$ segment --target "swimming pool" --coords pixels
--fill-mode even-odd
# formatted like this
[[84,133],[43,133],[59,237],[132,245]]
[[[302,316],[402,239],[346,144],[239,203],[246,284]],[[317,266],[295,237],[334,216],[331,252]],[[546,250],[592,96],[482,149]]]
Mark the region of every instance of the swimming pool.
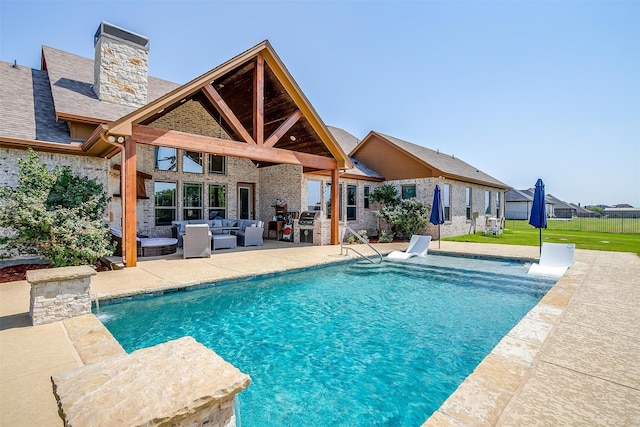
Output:
[[431,255],[424,259],[400,264],[385,263],[379,266],[350,263],[263,278],[101,307],[101,320],[128,352],[187,335],[191,336],[252,377],[252,384],[239,395],[242,426],[368,426],[372,425],[413,426],[422,424],[473,370],[498,342],[540,299],[553,284],[550,280],[528,277],[523,263]]

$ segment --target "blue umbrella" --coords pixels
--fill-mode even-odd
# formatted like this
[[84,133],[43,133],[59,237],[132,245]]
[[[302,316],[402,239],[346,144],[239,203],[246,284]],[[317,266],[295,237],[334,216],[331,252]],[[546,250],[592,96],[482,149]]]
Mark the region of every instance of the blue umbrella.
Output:
[[438,235],[439,249],[440,247],[440,225],[444,223],[444,219],[443,206],[441,200],[441,193],[439,185],[436,185],[435,188],[431,214],[430,218],[430,222],[435,225],[438,225]]
[[542,240],[542,228],[547,228],[547,219],[545,205],[545,187],[542,180],[538,179],[535,186],[535,189],[529,224],[539,229],[540,231],[540,250],[541,252]]

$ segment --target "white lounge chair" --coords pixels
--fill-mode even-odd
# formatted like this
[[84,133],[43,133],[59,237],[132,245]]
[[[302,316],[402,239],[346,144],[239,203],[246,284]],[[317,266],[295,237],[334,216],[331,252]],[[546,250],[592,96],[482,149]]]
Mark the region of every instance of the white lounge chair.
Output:
[[575,244],[561,244],[544,242],[542,245],[541,254],[539,263],[535,263],[531,265],[528,271],[529,274],[555,277],[560,278],[573,263]]
[[207,224],[187,224],[185,227],[185,233],[183,237],[183,258],[202,257],[211,257],[211,232]]
[[429,244],[431,240],[431,236],[417,235],[413,235],[406,250],[407,251],[394,251],[390,253],[385,258],[390,261],[398,261],[405,260],[414,256],[423,257],[427,256]]

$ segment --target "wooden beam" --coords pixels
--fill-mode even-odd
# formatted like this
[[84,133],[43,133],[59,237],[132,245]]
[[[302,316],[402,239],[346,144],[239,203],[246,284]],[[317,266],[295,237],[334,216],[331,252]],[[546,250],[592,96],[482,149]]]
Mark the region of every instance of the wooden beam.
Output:
[[260,162],[265,162],[281,164],[292,164],[321,169],[337,169],[337,162],[333,158],[277,148],[246,144],[239,141],[233,141],[172,130],[163,129],[142,125],[133,125],[133,137],[137,143],[156,146],[160,146],[234,157],[245,158]]
[[302,118],[302,111],[297,110],[279,126],[273,134],[264,142],[264,146],[268,147],[272,147],[279,141],[282,136],[287,133],[299,119]]
[[243,138],[245,142],[252,144],[256,144],[255,140],[251,137],[247,131],[230,108],[211,84],[207,84],[202,87],[202,92],[224,118],[226,122],[230,125],[234,132]]
[[126,267],[135,267],[137,263],[137,247],[136,234],[137,220],[136,205],[137,201],[136,196],[137,171],[136,170],[136,142],[132,137],[127,137],[124,142],[125,150],[123,169],[125,178],[124,185],[125,191],[123,197],[123,213],[126,213],[123,231],[123,246],[125,249],[125,255]]
[[331,244],[336,245],[340,243],[339,238],[339,193],[339,170],[335,167],[331,172]]
[[254,93],[253,100],[254,104],[253,115],[253,134],[255,142],[259,145],[263,145],[264,141],[264,57],[260,54],[258,54],[256,60],[256,67],[254,71]]

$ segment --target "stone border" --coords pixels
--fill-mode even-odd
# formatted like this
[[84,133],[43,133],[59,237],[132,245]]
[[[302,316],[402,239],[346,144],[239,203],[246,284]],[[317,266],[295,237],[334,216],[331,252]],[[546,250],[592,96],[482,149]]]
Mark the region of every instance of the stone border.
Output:
[[474,425],[478,426],[496,426],[511,403],[516,399],[536,365],[546,343],[564,316],[568,306],[584,277],[584,272],[574,265],[545,295],[494,348],[430,418],[421,427]]

